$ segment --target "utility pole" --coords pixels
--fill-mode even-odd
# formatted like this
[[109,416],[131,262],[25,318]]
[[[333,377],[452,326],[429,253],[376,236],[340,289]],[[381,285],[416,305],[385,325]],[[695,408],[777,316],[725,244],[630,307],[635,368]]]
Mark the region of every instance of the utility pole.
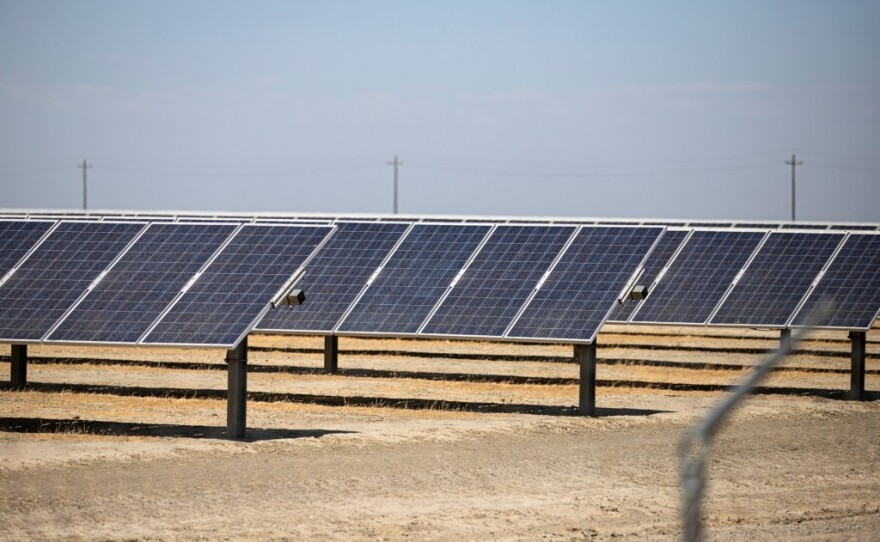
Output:
[[87,170],[93,167],[93,164],[88,164],[87,160],[84,159],[82,163],[77,165],[77,167],[82,169],[83,173],[83,210],[87,210]]
[[784,163],[787,165],[791,165],[791,220],[793,223],[796,219],[796,167],[799,165],[803,165],[803,161],[798,161],[795,154],[792,153],[791,160]]
[[398,213],[398,194],[399,190],[398,186],[399,172],[399,166],[403,165],[403,162],[400,161],[398,156],[394,156],[392,161],[387,162],[388,165],[392,165],[394,168],[394,174],[393,197],[393,213],[396,214]]

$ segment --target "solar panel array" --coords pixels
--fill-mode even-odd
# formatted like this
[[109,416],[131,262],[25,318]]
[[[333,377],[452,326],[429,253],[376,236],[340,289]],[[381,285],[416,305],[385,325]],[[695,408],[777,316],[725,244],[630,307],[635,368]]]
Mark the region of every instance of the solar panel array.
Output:
[[880,235],[874,234],[853,233],[846,239],[845,243],[811,293],[793,321],[793,325],[804,325],[815,307],[824,300],[830,301],[832,305],[832,312],[820,326],[825,327],[852,329],[868,329],[877,318],[880,311]]
[[147,344],[234,345],[257,323],[267,308],[267,304],[328,234],[329,228],[316,226],[276,226],[244,225],[222,252],[211,262],[199,278],[142,341]]
[[[333,228],[324,226],[262,226],[254,225],[68,221],[64,220],[36,244],[42,230],[48,231],[53,223],[34,222],[34,230],[0,220],[0,244],[12,254],[26,254],[6,276],[0,288],[0,341],[18,343],[43,341],[98,344],[115,343],[128,344],[143,343],[142,335],[154,326],[160,332],[146,336],[154,343],[192,346],[233,346],[251,329],[271,299]],[[168,322],[174,333],[163,335]],[[200,271],[210,260],[213,264]]]
[[[782,222],[757,231],[742,228],[747,223],[717,223],[676,222],[679,228],[664,231],[665,220],[642,226],[626,220],[561,220],[556,223],[534,219],[447,218],[379,217],[349,222],[314,216],[177,216],[168,224],[169,215],[129,216],[58,214],[59,223],[46,214],[32,214],[26,221],[15,215],[0,220],[0,341],[208,346],[232,346],[253,328],[290,333],[396,336],[443,336],[555,342],[590,342],[606,319],[631,323],[741,325],[780,328],[799,324],[820,299],[831,297],[838,309],[825,325],[833,328],[868,329],[880,310],[880,235],[864,232],[875,225],[807,224],[799,231]],[[268,303],[304,264],[307,304],[268,312]],[[641,264],[643,271],[636,283],[653,286],[644,302],[622,299]]]
[[[644,271],[638,281],[640,285],[650,287],[667,264],[690,232],[690,230],[666,230],[650,254],[644,265]],[[609,317],[609,321],[624,322],[629,319],[639,302],[629,299],[623,299],[621,303],[617,304]]]
[[0,340],[39,341],[133,239],[144,228],[144,224],[134,223],[118,223],[62,222],[22,264],[0,289]]
[[812,282],[831,257],[843,238],[843,234],[823,234],[780,232],[772,232],[718,311],[710,322],[714,324],[784,327],[800,303]]
[[731,285],[732,281],[744,266],[766,234],[761,232],[726,230],[696,230],[670,265],[662,279],[633,315],[633,322],[648,323],[705,324],[713,310]]
[[612,227],[583,228],[527,306],[508,334],[510,338],[569,340],[587,342],[592,341],[628,281],[663,231],[660,227]]
[[304,305],[269,311],[257,327],[262,330],[332,332],[341,318],[363,289],[370,275],[375,271],[408,229],[408,224],[388,223],[344,223],[338,224],[338,230],[310,263],[300,285],[309,297]]
[[487,242],[424,328],[423,334],[501,337],[540,279],[547,271],[567,241],[575,231],[575,227],[541,226],[529,227],[506,225],[496,228]]
[[338,331],[387,335],[415,334],[454,278],[468,260],[489,231],[490,226],[460,225],[421,225],[415,225],[404,240],[340,326]]
[[185,285],[207,262],[236,229],[234,225],[151,224],[123,256],[49,337],[49,341],[80,342],[105,342],[132,343],[137,341],[177,296]]

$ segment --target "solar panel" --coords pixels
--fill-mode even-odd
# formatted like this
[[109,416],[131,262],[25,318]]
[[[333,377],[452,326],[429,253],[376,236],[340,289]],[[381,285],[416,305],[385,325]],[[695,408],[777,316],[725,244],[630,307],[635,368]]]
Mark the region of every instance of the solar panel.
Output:
[[47,221],[2,220],[0,224],[0,279],[5,276],[52,226],[55,222]]
[[422,331],[423,334],[501,337],[541,277],[545,273],[567,241],[575,231],[575,227],[529,226],[502,226],[495,230]]
[[48,337],[49,341],[135,343],[178,295],[187,282],[203,267],[236,229],[236,225],[172,224],[153,223],[135,242],[79,304]]
[[734,226],[732,223],[712,222],[691,222],[687,223],[688,227],[697,228],[701,227],[710,228],[726,228]]
[[210,345],[234,347],[260,318],[273,298],[333,228],[317,226],[276,226],[247,224],[243,226],[231,241],[208,266],[203,273],[142,341],[146,344],[171,344],[195,346]]
[[[659,274],[668,263],[688,234],[690,230],[667,230],[663,234],[645,261],[643,274],[638,281],[639,285],[651,286]],[[608,321],[624,322],[628,320],[640,302],[628,299],[621,304],[617,304],[609,317]]]
[[370,276],[379,266],[408,228],[408,224],[371,222],[367,223],[338,223],[338,230],[309,263],[300,285],[307,294],[307,302],[303,305],[269,311],[257,327],[261,330],[288,331],[332,331],[345,312],[365,286]]
[[785,223],[779,226],[782,229],[805,229],[824,230],[829,228],[829,224],[819,224],[789,223]]
[[771,233],[717,312],[712,318],[711,323],[723,325],[745,325],[767,327],[784,327],[800,303],[810,286],[842,240],[844,234],[802,233],[776,231]]
[[827,227],[832,230],[839,230],[862,231],[873,231],[877,229],[877,225],[863,224],[831,224]]
[[507,337],[513,339],[554,340],[569,340],[573,342],[592,342],[620,293],[663,231],[661,227],[584,226],[580,231],[508,333]]
[[769,229],[774,230],[780,227],[779,223],[745,223],[737,223],[732,226],[735,228],[764,229]]
[[680,324],[704,324],[730,286],[733,280],[749,259],[766,233],[742,230],[699,230],[694,232],[665,274],[641,304],[633,316],[630,322]]
[[469,259],[489,230],[490,226],[431,224],[416,224],[388,261],[384,268],[339,327],[339,332],[370,333],[389,335],[416,333],[457,274]]
[[143,228],[144,224],[127,223],[63,221],[19,267],[16,271],[0,288],[0,338],[5,340],[34,341],[40,340],[86,290],[89,286],[125,248]]
[[848,238],[794,319],[792,324],[796,326],[804,325],[810,314],[823,299],[828,299],[833,305],[833,311],[820,326],[857,330],[866,330],[870,328],[880,312],[880,235],[868,233],[852,233]]

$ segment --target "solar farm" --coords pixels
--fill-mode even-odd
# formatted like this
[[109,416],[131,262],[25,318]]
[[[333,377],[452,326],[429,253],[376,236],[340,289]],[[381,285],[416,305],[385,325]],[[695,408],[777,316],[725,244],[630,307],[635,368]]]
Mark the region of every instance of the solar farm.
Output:
[[[59,532],[87,538],[209,538],[219,525],[233,536],[272,538],[259,524],[281,525],[296,538],[445,539],[585,539],[618,537],[667,539],[679,533],[675,447],[680,436],[768,353],[782,347],[794,349],[721,433],[708,498],[708,525],[726,537],[868,539],[880,532],[880,352],[876,329],[880,306],[880,224],[369,215],[5,211],[0,212],[0,398],[2,447],[13,451],[1,480],[15,538],[63,538]],[[97,497],[79,501],[65,489],[51,499],[57,517],[47,520],[28,501],[59,475],[79,493],[96,496],[91,484],[109,484],[120,508]],[[127,534],[125,515],[154,502],[156,521]],[[241,498],[255,504],[244,519],[221,513]],[[271,510],[278,495],[297,509]],[[806,338],[794,345],[792,336],[808,327]],[[837,498],[816,500],[822,491]]]

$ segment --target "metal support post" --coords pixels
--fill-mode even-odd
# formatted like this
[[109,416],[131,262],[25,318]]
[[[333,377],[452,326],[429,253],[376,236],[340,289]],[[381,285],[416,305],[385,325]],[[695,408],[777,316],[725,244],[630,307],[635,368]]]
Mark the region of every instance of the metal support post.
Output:
[[865,396],[865,368],[866,346],[866,332],[850,332],[849,337],[851,340],[851,377],[850,400],[864,400]]
[[328,374],[335,374],[338,369],[338,336],[333,335],[325,336],[324,357],[324,371]]
[[791,345],[791,329],[782,329],[780,332],[780,348],[790,349]]
[[235,348],[227,351],[226,359],[228,366],[227,418],[227,437],[231,439],[244,439],[246,427],[247,366],[247,338],[245,337]]
[[13,387],[24,387],[27,382],[27,345],[21,344],[13,344],[11,347],[11,357],[10,380]]
[[597,354],[597,348],[595,341],[588,345],[575,345],[575,356],[579,363],[580,367],[579,396],[579,414],[586,416],[596,416],[595,402]]

